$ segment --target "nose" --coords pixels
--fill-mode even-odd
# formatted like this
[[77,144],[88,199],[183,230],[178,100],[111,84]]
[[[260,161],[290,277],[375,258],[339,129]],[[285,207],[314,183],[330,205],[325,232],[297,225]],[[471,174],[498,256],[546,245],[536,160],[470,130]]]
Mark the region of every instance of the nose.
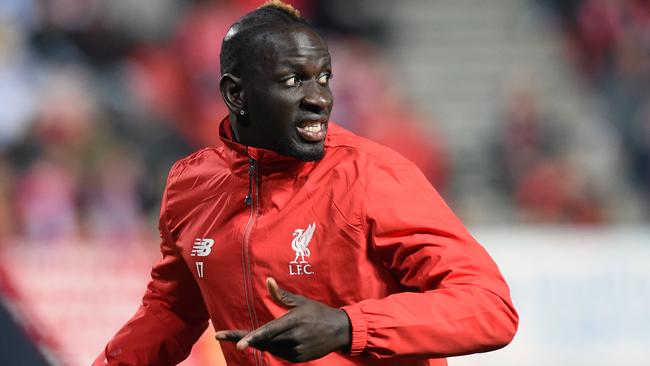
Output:
[[323,86],[314,81],[304,84],[304,94],[301,103],[302,107],[308,111],[320,114],[324,112],[330,112],[333,101],[332,94],[328,87]]

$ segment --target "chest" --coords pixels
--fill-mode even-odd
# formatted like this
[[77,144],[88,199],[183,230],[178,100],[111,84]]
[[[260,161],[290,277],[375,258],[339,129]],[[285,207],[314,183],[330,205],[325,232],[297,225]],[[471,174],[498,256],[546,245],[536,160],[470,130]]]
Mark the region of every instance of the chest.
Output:
[[224,187],[223,192],[197,206],[184,217],[177,233],[177,243],[183,257],[201,289],[208,307],[215,310],[227,304],[248,313],[254,313],[256,305],[264,307],[266,277],[274,277],[280,285],[290,291],[337,306],[357,301],[366,295],[358,289],[368,276],[374,277],[378,269],[369,253],[366,234],[360,221],[358,195],[351,186],[342,189],[321,179],[318,184],[263,181],[253,188],[253,199],[250,205],[244,204],[245,183],[239,189]]

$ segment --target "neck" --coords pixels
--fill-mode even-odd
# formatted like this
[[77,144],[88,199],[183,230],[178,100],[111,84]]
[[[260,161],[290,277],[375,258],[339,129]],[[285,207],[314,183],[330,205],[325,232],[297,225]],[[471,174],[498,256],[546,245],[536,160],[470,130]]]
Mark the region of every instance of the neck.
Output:
[[240,140],[238,130],[239,128],[237,118],[232,112],[229,116],[230,127],[234,141],[235,141],[241,144],[242,143]]
[[271,147],[266,144],[262,143],[262,136],[258,133],[256,133],[255,129],[256,127],[252,126],[247,120],[244,124],[239,119],[237,115],[230,114],[229,118],[232,134],[235,141],[244,146],[273,150]]

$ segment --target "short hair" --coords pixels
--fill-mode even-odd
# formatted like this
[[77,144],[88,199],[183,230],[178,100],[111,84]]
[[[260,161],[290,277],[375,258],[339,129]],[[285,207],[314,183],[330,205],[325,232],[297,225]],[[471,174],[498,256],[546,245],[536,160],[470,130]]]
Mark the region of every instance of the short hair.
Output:
[[278,0],[270,0],[255,10],[246,14],[230,27],[223,40],[220,53],[220,61],[221,75],[228,73],[240,75],[247,60],[255,59],[255,53],[258,49],[257,43],[266,37],[269,33],[289,30],[302,27],[313,28],[305,19],[301,17],[299,11],[290,5]]

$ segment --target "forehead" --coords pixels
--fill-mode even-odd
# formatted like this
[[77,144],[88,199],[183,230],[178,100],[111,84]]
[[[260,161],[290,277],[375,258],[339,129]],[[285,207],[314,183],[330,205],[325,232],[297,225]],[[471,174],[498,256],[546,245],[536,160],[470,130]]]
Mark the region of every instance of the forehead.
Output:
[[297,29],[271,33],[266,37],[262,55],[263,62],[270,66],[301,65],[313,62],[322,63],[329,62],[330,58],[328,47],[322,38],[315,32],[306,28],[299,28]]

